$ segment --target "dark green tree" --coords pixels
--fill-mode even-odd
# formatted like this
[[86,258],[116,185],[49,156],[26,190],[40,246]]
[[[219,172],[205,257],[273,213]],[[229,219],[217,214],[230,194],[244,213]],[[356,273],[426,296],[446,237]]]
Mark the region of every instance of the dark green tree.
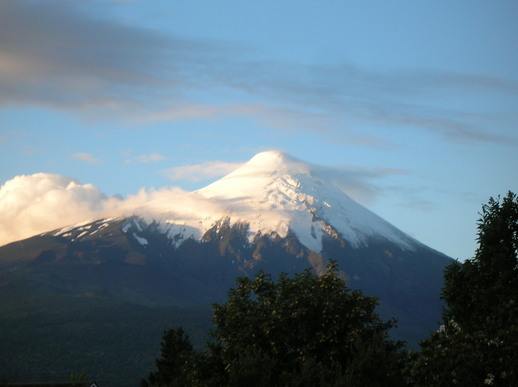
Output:
[[347,378],[349,386],[362,385],[401,385],[400,373],[401,365],[400,343],[394,343],[388,339],[388,331],[393,325],[392,321],[382,322],[375,312],[376,298],[364,296],[360,291],[351,291],[340,276],[336,263],[327,266],[327,273],[319,277],[308,270],[291,278],[282,273],[276,283],[268,274],[259,274],[255,279],[239,278],[236,288],[230,290],[227,302],[221,305],[214,305],[214,336],[220,345],[220,353],[229,385],[306,385],[310,386],[329,385],[342,385]]
[[438,331],[432,334],[430,338],[421,343],[422,349],[415,362],[411,374],[414,385],[423,386],[482,386],[487,385],[518,386],[518,277],[518,199],[514,193],[509,192],[503,200],[491,198],[487,204],[483,205],[478,224],[478,248],[473,259],[469,259],[462,263],[455,262],[445,270],[445,284],[442,294],[447,306],[443,314],[443,323]]
[[[185,333],[181,327],[165,330],[161,344],[161,357],[156,360],[156,365],[157,371],[149,373],[149,381],[152,386],[187,386],[192,385],[192,377],[193,363],[195,356],[195,352],[189,338]],[[143,387],[148,385],[147,381],[142,380]]]

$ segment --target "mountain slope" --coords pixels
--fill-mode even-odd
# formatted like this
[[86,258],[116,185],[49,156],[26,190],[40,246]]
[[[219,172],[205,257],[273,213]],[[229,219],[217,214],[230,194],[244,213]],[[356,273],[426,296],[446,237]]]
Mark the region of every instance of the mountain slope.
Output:
[[[305,163],[280,152],[262,152],[235,171],[205,188],[188,194],[182,203],[169,201],[167,195],[158,195],[144,205],[129,211],[128,215],[89,221],[61,228],[0,247],[0,294],[10,294],[9,299],[0,298],[4,307],[29,324],[31,312],[22,305],[32,305],[43,290],[47,300],[63,298],[74,301],[75,308],[92,308],[92,303],[105,312],[107,304],[133,306],[138,310],[142,308],[178,308],[207,307],[213,302],[223,302],[237,276],[252,275],[261,270],[277,276],[280,272],[295,273],[310,267],[320,274],[329,260],[336,260],[349,286],[380,299],[379,311],[384,319],[396,317],[399,328],[392,333],[413,345],[436,327],[440,318],[442,305],[439,298],[444,267],[451,262],[450,258],[418,242],[354,201],[341,190],[333,171]],[[103,344],[93,341],[99,353],[103,353]],[[0,324],[12,327],[10,320],[3,319]]]
[[[0,265],[19,264],[44,265],[86,265],[94,272],[108,266],[121,265],[138,276],[148,268],[159,271],[158,276],[168,273],[159,283],[175,282],[175,290],[170,289],[164,299],[161,289],[144,296],[148,290],[134,290],[145,299],[168,304],[210,302],[216,295],[223,295],[239,274],[251,275],[260,269],[273,273],[284,271],[291,273],[309,266],[319,273],[330,259],[337,260],[351,287],[358,287],[370,294],[385,298],[387,294],[432,294],[437,298],[442,278],[442,268],[450,262],[449,258],[423,245],[351,199],[336,183],[335,172],[299,160],[277,151],[261,152],[235,171],[202,189],[189,194],[184,203],[171,202],[167,196],[160,196],[133,210],[135,216],[101,219],[59,229],[0,248]],[[214,283],[210,278],[217,274],[222,278]],[[133,288],[141,282],[134,278]],[[130,295],[125,298],[134,301]]]

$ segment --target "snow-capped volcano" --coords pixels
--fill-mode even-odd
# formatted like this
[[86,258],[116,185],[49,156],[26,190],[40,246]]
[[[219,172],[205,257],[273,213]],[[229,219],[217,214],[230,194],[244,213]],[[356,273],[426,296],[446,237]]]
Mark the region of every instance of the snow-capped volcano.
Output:
[[258,154],[239,168],[221,179],[197,191],[189,193],[181,203],[171,203],[167,196],[161,196],[147,202],[145,206],[135,211],[135,215],[143,216],[145,222],[158,224],[159,230],[169,236],[177,247],[188,238],[201,239],[205,233],[224,218],[231,224],[243,223],[248,225],[248,235],[250,242],[258,235],[276,234],[283,239],[290,231],[294,233],[302,244],[311,250],[319,253],[322,249],[322,238],[326,236],[343,239],[353,247],[365,245],[373,239],[390,241],[405,249],[412,250],[417,242],[353,200],[335,184],[337,172],[299,160],[279,151],[266,151]]
[[[279,151],[269,151],[260,153],[228,175],[198,191],[187,192],[177,188],[143,191],[126,199],[106,198],[91,185],[82,185],[68,178],[56,175],[41,174],[16,178],[6,184],[4,188],[3,210],[13,212],[10,200],[15,202],[27,192],[27,186],[34,184],[45,189],[36,193],[17,214],[10,214],[17,222],[29,219],[28,229],[35,229],[33,234],[18,230],[24,237],[48,231],[44,226],[61,227],[52,233],[58,235],[69,235],[68,230],[77,229],[79,239],[90,235],[89,231],[83,229],[85,224],[107,218],[119,220],[136,216],[141,229],[153,224],[154,230],[166,235],[176,248],[189,239],[201,241],[207,232],[223,222],[230,225],[246,224],[249,243],[259,236],[274,235],[284,238],[290,233],[295,235],[303,246],[315,252],[322,252],[322,241],[328,237],[342,240],[352,247],[366,246],[375,239],[379,241],[391,241],[406,250],[413,250],[418,243],[350,198],[337,182],[343,183],[344,177],[341,171],[304,162]],[[72,205],[55,207],[58,199]],[[136,235],[143,230],[135,229]]]
[[[133,208],[130,200],[124,209],[124,216],[139,216],[137,227],[134,236],[153,223],[158,231],[168,236],[172,244],[177,247],[188,239],[201,240],[207,231],[224,221],[230,225],[245,224],[248,228],[248,239],[251,243],[256,236],[275,235],[284,238],[292,231],[303,246],[314,252],[321,252],[323,238],[329,237],[346,241],[353,248],[365,246],[372,240],[391,242],[406,250],[413,250],[418,242],[350,198],[336,182],[342,180],[339,171],[304,162],[279,151],[267,151],[258,154],[234,171],[217,181],[197,191],[184,193],[180,196],[170,191],[157,192]],[[71,226],[56,231],[53,235],[68,235]],[[83,237],[89,235],[77,224]],[[113,218],[120,220],[120,216],[111,214]]]
[[320,252],[322,248],[322,235],[333,236],[337,233],[354,247],[367,243],[370,238],[381,238],[389,240],[410,249],[415,241],[373,213],[354,201],[337,186],[327,170],[321,167],[304,162],[279,151],[266,151],[258,154],[241,167],[228,175],[195,193],[212,201],[218,202],[231,220],[249,223],[251,234],[275,232],[284,238],[290,229],[296,234],[302,244],[314,251]]

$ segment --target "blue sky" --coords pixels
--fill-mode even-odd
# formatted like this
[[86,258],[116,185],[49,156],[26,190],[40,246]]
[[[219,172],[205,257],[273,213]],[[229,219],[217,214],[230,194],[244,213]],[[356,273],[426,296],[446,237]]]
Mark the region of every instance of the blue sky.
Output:
[[188,190],[200,188],[263,150],[279,149],[308,162],[345,169],[356,177],[351,184],[353,198],[424,243],[455,258],[464,259],[474,255],[477,213],[490,196],[518,190],[518,5],[516,1],[266,1],[257,2],[229,1],[41,1],[5,0],[0,3],[0,183],[17,176],[43,172],[70,176],[82,183],[90,183],[108,195],[128,196],[144,189],[178,186]]

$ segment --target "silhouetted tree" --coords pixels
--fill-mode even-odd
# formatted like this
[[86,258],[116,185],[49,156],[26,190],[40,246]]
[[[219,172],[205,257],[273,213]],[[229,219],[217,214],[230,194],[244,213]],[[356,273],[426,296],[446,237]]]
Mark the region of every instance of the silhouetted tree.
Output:
[[[161,357],[156,360],[157,371],[149,373],[149,382],[154,386],[187,386],[192,384],[191,380],[192,372],[192,360],[194,357],[194,350],[189,338],[185,333],[182,328],[174,328],[165,331],[161,343]],[[148,385],[146,381],[142,381],[141,385]]]
[[422,351],[417,357],[411,372],[413,384],[419,386],[478,386],[489,385],[518,386],[518,264],[518,198],[510,191],[503,200],[490,198],[488,204],[483,205],[481,216],[478,223],[478,240],[479,246],[473,259],[469,259],[462,263],[455,262],[445,270],[445,284],[442,295],[447,306],[443,314],[443,323],[438,331],[432,334],[430,338],[421,343]]

